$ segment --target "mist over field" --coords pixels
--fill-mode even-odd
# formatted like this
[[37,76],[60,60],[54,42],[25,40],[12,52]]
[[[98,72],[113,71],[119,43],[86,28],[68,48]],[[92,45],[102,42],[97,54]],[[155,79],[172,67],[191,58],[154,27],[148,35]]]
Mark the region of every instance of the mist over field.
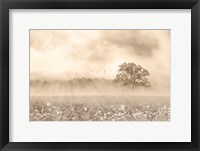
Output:
[[97,78],[89,79],[85,78],[81,77],[83,78],[78,78],[65,81],[61,80],[40,81],[40,80],[31,81],[30,83],[31,91],[32,96],[53,96],[74,95],[121,95],[125,95],[154,96],[167,96],[167,94],[161,91],[159,93],[158,89],[156,92],[151,88],[139,88],[133,91],[131,89],[117,85],[112,80]]
[[170,30],[30,30],[30,121],[123,121],[170,121]]
[[[30,30],[30,69],[31,91],[31,95],[42,95],[42,91],[46,95],[55,94],[55,92],[59,94],[67,93],[73,93],[74,88],[70,90],[66,91],[68,86],[64,87],[62,83],[65,83],[69,80],[84,78],[94,79],[93,84],[96,80],[98,84],[88,86],[88,90],[92,88],[91,93],[94,93],[94,89],[96,86],[96,92],[100,92],[104,90],[108,93],[118,92],[119,88],[115,86],[111,89],[111,82],[115,77],[119,68],[119,65],[125,62],[133,62],[147,69],[150,73],[149,80],[152,86],[148,89],[141,89],[134,93],[158,95],[169,95],[170,89],[170,30]],[[86,90],[80,89],[77,94],[85,91]],[[39,85],[33,85],[36,81]],[[104,80],[110,81],[107,84]],[[48,84],[51,87],[47,87]],[[107,87],[109,91],[106,91]]]

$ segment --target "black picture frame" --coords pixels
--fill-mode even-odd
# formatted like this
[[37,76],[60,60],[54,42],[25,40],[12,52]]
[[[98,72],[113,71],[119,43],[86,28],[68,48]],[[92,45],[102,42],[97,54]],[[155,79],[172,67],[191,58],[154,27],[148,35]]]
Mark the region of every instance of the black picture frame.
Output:
[[[5,151],[36,150],[40,151],[47,150],[117,150],[136,150],[145,151],[149,150],[178,151],[200,151],[200,109],[199,94],[200,82],[199,78],[200,72],[200,51],[199,53],[200,47],[200,4],[199,0],[0,0],[0,149]],[[9,73],[9,9],[191,9],[191,58],[191,70],[192,68],[191,77],[191,92],[192,96],[191,98],[192,104],[191,108],[192,112],[191,131],[191,142],[132,142],[134,143],[126,142],[92,142],[56,142],[52,143],[42,142],[9,142]]]

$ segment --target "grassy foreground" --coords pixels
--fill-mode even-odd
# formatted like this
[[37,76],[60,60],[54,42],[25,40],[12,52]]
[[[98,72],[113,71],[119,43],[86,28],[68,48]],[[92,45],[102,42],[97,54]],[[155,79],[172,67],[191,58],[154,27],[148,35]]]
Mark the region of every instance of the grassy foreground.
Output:
[[32,96],[30,102],[30,121],[170,121],[170,96]]

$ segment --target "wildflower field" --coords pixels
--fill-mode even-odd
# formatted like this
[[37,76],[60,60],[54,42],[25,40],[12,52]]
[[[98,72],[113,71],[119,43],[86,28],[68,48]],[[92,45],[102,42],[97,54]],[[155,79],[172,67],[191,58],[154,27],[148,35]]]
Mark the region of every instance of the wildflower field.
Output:
[[30,105],[30,121],[170,121],[170,96],[111,96],[107,96],[31,96]]

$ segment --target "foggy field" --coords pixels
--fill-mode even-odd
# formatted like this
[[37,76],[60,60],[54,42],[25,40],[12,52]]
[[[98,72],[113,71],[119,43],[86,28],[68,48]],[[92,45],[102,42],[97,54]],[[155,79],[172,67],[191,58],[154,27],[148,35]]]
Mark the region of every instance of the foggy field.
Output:
[[170,30],[136,30],[132,29],[120,30],[56,30],[48,30],[30,30],[30,115],[30,121],[170,121],[170,35]]
[[110,95],[106,96],[102,95],[96,96],[83,96],[31,96],[30,101],[30,121],[170,121],[170,96],[116,96]]

